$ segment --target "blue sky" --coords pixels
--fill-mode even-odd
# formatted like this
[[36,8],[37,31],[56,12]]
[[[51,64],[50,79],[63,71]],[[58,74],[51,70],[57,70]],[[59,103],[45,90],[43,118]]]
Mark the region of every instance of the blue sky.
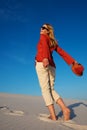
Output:
[[34,60],[36,53],[36,48],[39,38],[40,27],[45,23],[49,23],[54,27],[56,40],[57,39],[59,41],[59,45],[66,51],[75,59],[83,65],[85,69],[84,74],[81,78],[72,73],[71,68],[71,67],[66,64],[57,53],[53,53],[55,64],[56,62],[56,75],[55,88],[58,93],[64,98],[66,98],[87,99],[87,4],[86,0],[43,0],[45,1],[35,0],[0,0],[0,92],[13,93],[20,94],[37,95],[41,95],[41,93],[36,73],[34,64]]

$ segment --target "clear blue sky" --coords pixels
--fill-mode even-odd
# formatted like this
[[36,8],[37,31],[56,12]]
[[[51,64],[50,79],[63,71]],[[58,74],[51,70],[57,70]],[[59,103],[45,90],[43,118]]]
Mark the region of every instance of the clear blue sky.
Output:
[[86,0],[46,0],[42,1],[38,0],[0,0],[0,92],[13,93],[20,94],[37,95],[41,95],[41,93],[36,73],[34,64],[34,60],[36,53],[36,46],[39,39],[39,34],[41,25],[45,23],[50,23],[54,27],[56,39],[59,41],[59,45],[66,51],[74,58],[79,62],[84,65],[85,69],[84,74],[81,78],[72,73],[70,66],[68,66],[58,54],[54,52],[53,56],[56,64],[56,75],[55,88],[58,93],[64,98],[66,98],[87,99],[87,4]]

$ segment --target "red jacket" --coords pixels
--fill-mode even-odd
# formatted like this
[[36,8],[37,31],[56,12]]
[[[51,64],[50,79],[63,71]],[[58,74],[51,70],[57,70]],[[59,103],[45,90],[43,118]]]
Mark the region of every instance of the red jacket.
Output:
[[75,60],[66,52],[61,48],[57,45],[54,47],[50,47],[50,39],[48,35],[42,34],[40,35],[40,39],[37,46],[37,53],[35,58],[37,62],[42,62],[44,58],[47,58],[49,60],[49,64],[54,67],[56,67],[52,56],[52,52],[55,50],[65,61],[68,65],[72,64]]

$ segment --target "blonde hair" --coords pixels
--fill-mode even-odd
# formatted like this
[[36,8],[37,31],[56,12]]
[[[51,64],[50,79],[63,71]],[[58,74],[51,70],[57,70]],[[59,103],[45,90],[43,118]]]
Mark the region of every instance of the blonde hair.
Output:
[[49,24],[46,23],[45,25],[46,25],[48,30],[48,34],[50,38],[50,44],[51,42],[50,47],[53,47],[57,45],[57,42],[54,35],[54,31],[53,27]]

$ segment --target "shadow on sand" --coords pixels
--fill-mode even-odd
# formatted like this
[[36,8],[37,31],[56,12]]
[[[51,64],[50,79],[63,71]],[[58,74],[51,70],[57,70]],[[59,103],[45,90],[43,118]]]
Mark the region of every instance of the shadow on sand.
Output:
[[[76,115],[73,108],[78,107],[81,105],[85,106],[86,108],[87,106],[87,104],[86,104],[82,102],[77,102],[79,103],[75,103],[68,106],[68,107],[71,111],[70,119],[72,119],[76,117]],[[60,117],[63,115],[62,111],[60,111],[57,116]]]

